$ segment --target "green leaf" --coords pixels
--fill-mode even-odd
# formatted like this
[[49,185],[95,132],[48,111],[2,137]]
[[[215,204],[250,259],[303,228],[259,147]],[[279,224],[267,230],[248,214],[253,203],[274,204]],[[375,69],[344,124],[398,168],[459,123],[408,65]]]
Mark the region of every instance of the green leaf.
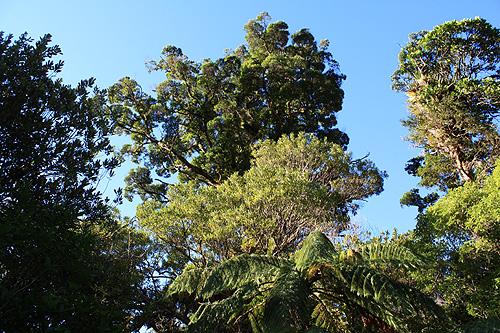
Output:
[[288,260],[282,259],[267,255],[243,254],[232,258],[224,262],[214,269],[208,277],[202,289],[199,294],[202,298],[206,299],[217,293],[228,290],[235,289],[250,283],[255,283],[259,284],[273,280],[280,272],[282,268],[292,266]]
[[208,273],[209,269],[197,268],[193,268],[195,269],[186,270],[173,281],[169,286],[166,296],[169,297],[169,296],[186,294],[190,295],[197,294],[205,278]]
[[196,332],[205,331],[209,329],[216,331],[223,328],[236,316],[244,309],[245,300],[252,297],[258,290],[257,286],[251,283],[239,288],[230,296],[220,301],[201,303],[196,313],[191,316],[189,328],[188,332]]
[[392,265],[401,265],[405,267],[414,268],[421,267],[425,264],[424,259],[403,246],[387,243],[376,243],[372,244],[368,244],[360,247],[355,251],[361,255],[362,260],[371,262],[372,263],[380,263]]

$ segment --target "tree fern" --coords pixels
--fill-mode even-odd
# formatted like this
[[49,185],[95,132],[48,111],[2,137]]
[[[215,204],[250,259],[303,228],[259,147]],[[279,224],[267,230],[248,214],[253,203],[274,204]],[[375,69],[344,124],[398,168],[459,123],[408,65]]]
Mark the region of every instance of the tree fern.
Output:
[[[350,304],[350,315],[358,314],[359,319],[364,317],[369,319],[370,316],[378,321],[377,325],[386,324],[402,332],[408,331],[405,322],[407,318],[412,318],[424,314],[440,320],[445,320],[443,311],[430,299],[419,291],[396,281],[390,279],[373,268],[358,264],[341,267],[326,265],[322,268],[322,273],[325,277],[324,283],[330,287],[330,291],[333,297],[337,296]],[[337,303],[330,306],[330,311],[340,307]],[[316,318],[320,318],[320,314],[316,314]]]
[[356,332],[364,329],[407,332],[412,330],[407,321],[424,317],[445,320],[441,310],[435,303],[417,290],[389,278],[376,269],[382,265],[403,265],[410,268],[420,265],[424,262],[405,248],[387,244],[370,244],[356,249],[337,252],[328,238],[320,232],[313,232],[304,240],[302,248],[289,259],[279,258],[267,255],[245,254],[234,257],[211,269],[186,271],[171,284],[169,294],[188,294],[196,297],[201,304],[192,316],[189,331],[223,331],[236,324],[235,331],[240,331],[242,324],[256,332]]
[[315,326],[323,328],[326,332],[343,332],[347,331],[347,327],[348,323],[346,319],[345,312],[341,310],[342,305],[336,300],[332,300],[331,297],[322,293],[315,293],[316,305],[314,309],[311,314],[311,319]]
[[189,295],[198,293],[200,286],[202,286],[205,278],[209,271],[207,269],[199,268],[195,268],[193,269],[185,270],[182,274],[177,277],[170,285],[166,296],[180,295],[187,294]]
[[313,231],[304,241],[302,247],[292,256],[292,260],[294,260],[296,268],[302,272],[310,269],[316,265],[331,261],[336,253],[336,251],[330,240],[322,233],[318,231]]
[[373,244],[368,244],[360,247],[355,251],[360,254],[362,259],[371,263],[380,263],[392,265],[401,265],[405,267],[412,268],[422,267],[425,263],[423,258],[415,254],[408,249],[404,247],[392,244],[382,243],[377,243]]
[[240,288],[239,288],[230,296],[221,300],[212,302],[201,303],[195,314],[191,316],[190,326],[188,331],[193,332],[206,331],[208,330],[217,331],[225,327],[233,318],[244,310],[245,300],[253,297],[258,290],[257,285],[250,283]]

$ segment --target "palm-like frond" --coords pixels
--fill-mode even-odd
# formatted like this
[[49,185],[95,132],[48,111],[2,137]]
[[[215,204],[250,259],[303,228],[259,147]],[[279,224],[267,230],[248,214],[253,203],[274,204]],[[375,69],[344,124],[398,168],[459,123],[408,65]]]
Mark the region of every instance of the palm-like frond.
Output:
[[315,307],[311,314],[311,318],[314,325],[323,329],[328,332],[345,332],[347,323],[346,317],[344,311],[341,310],[342,305],[338,303],[332,304],[332,299],[325,294],[317,293],[315,296],[317,302]]
[[223,291],[235,289],[250,283],[260,284],[260,283],[273,280],[279,274],[281,269],[285,267],[292,267],[289,260],[279,258],[267,255],[247,254],[242,254],[226,261],[214,269],[208,277],[204,285],[199,294],[202,298],[207,299],[213,295]]
[[[360,297],[371,297],[375,302],[384,303],[396,310],[406,313],[413,313],[414,309],[411,302],[405,297],[404,292],[400,289],[398,285],[384,275],[369,267],[363,266],[348,266],[338,270],[331,270],[325,267],[324,272],[327,273],[333,272],[337,278],[337,276],[345,283],[349,286],[351,292]],[[340,277],[337,273],[340,272]]]
[[208,269],[198,268],[186,270],[181,274],[170,284],[166,296],[181,295],[190,295],[199,293],[200,286],[202,286],[205,278],[208,273]]
[[189,332],[214,331],[222,330],[235,316],[243,312],[245,308],[245,301],[255,295],[258,291],[257,285],[250,283],[239,288],[230,296],[221,300],[213,302],[201,303],[200,306],[194,315],[192,315],[190,319]]
[[334,246],[328,238],[322,233],[318,231],[312,231],[304,241],[302,247],[293,255],[292,259],[295,263],[296,268],[303,273],[306,269],[308,270],[316,265],[331,261],[336,252]]
[[266,302],[265,307],[263,321],[265,332],[303,332],[308,324],[310,315],[309,306],[306,301],[309,295],[309,289],[306,281],[302,279],[298,271],[294,269],[284,269],[275,281],[272,289]]
[[[417,290],[401,283],[392,280],[376,270],[372,268],[360,264],[341,267],[326,265],[322,268],[322,273],[325,275],[327,284],[337,286],[344,299],[354,305],[354,310],[358,310],[360,315],[364,317],[368,315],[381,320],[386,324],[402,332],[408,331],[405,323],[405,319],[423,314],[433,317],[439,320],[444,320],[445,316],[441,308],[425,295]],[[351,314],[353,310],[351,306]]]
[[381,243],[375,244],[367,244],[356,249],[356,252],[360,254],[362,260],[372,263],[378,263],[394,265],[400,265],[405,267],[414,268],[421,267],[426,264],[423,258],[415,254],[408,249],[404,247],[393,244]]

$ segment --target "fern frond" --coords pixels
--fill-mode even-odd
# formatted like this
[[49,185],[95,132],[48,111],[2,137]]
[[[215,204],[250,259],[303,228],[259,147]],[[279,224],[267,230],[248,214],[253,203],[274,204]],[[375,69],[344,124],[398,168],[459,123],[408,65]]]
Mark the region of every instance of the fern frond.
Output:
[[398,332],[405,333],[411,333],[407,326],[404,319],[407,318],[399,313],[392,311],[385,306],[385,304],[374,302],[367,298],[357,298],[353,297],[353,299],[356,303],[357,307],[356,311],[359,317],[360,315],[367,326],[372,325],[371,329],[378,330],[386,331],[388,326],[394,329]]
[[259,284],[274,279],[279,273],[282,268],[291,266],[291,261],[267,255],[247,254],[243,254],[234,257],[224,262],[214,269],[207,278],[199,294],[199,296],[205,299],[223,291],[235,289],[250,283],[254,283]]
[[362,259],[365,261],[394,265],[401,265],[410,268],[415,268],[424,266],[425,264],[423,257],[417,255],[405,247],[396,245],[394,244],[381,243],[377,244],[368,244],[360,247],[355,251],[360,254]]
[[442,309],[431,299],[424,294],[417,290],[400,282],[394,281],[372,268],[360,265],[339,268],[330,266],[323,267],[323,272],[331,285],[343,285],[342,292],[345,297],[356,304],[368,314],[375,316],[399,331],[403,332],[408,331],[405,319],[422,317],[431,318],[441,321],[447,321],[446,317]]
[[173,281],[170,285],[166,293],[166,297],[177,295],[187,294],[188,295],[197,294],[201,285],[203,285],[204,280],[209,270],[201,268],[193,268],[195,269],[186,270]]
[[254,284],[250,283],[236,290],[231,296],[219,301],[203,303],[201,303],[197,311],[191,316],[190,320],[189,331],[196,332],[211,330],[212,331],[218,331],[223,330],[230,321],[244,310],[244,304],[247,299],[253,297],[258,290],[258,287]]
[[294,269],[284,269],[281,275],[277,278],[266,302],[264,310],[263,325],[265,328],[265,332],[303,332],[307,326],[309,321],[310,315],[309,307],[307,301],[309,290],[307,282],[301,278],[299,272]]
[[292,259],[295,263],[296,269],[303,273],[305,271],[316,265],[331,261],[336,252],[334,246],[328,238],[322,233],[318,231],[312,231],[304,241],[302,247],[293,255]]
[[339,305],[335,303],[335,306],[328,306],[332,304],[330,300],[326,299],[322,295],[316,294],[315,296],[318,302],[312,312],[311,317],[312,321],[315,326],[320,327],[329,332],[345,332],[345,314],[341,311],[339,311]]
[[401,289],[399,284],[395,283],[383,274],[369,267],[363,266],[347,266],[349,267],[344,267],[340,270],[342,279],[349,287],[350,291],[361,297],[371,297],[376,303],[386,304],[388,307],[400,312],[407,314],[415,313],[415,310],[411,302],[407,299],[405,291]]
[[261,299],[258,298],[260,297],[255,297],[249,305],[250,306],[252,307],[252,311],[247,315],[249,319],[254,333],[261,333],[265,332],[264,327],[262,321],[264,314],[264,306],[261,305],[265,302]]

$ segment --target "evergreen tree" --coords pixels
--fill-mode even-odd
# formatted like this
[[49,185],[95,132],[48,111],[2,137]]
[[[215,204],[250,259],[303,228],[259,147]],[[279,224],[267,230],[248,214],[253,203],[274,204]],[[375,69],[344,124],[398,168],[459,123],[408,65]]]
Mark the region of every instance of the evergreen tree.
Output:
[[[126,195],[140,194],[143,200],[149,197],[165,201],[166,178],[175,173],[180,181],[194,180],[200,183],[217,186],[235,172],[242,172],[250,168],[252,143],[268,138],[276,141],[284,135],[301,132],[311,133],[344,147],[348,142],[347,136],[334,127],[337,123],[335,113],[342,109],[343,92],[340,87],[345,76],[339,73],[338,64],[327,50],[328,42],[324,41],[318,44],[311,33],[305,28],[290,36],[285,22],[269,23],[270,16],[264,12],[245,26],[247,44],[239,47],[224,57],[213,61],[208,59],[199,64],[188,59],[179,48],[168,46],[163,50],[161,60],[150,63],[150,70],[165,72],[166,80],[156,87],[156,99],[144,93],[138,83],[126,77],[109,89],[109,98],[111,102],[110,115],[115,122],[117,131],[131,136],[133,143],[123,147],[122,152],[131,156],[134,162],[144,161],[144,165],[132,170],[127,180]],[[154,183],[153,171],[161,178]]]
[[122,278],[123,283],[116,283],[112,286],[106,281],[127,271],[110,253],[110,241],[101,236],[117,227],[110,215],[107,205],[96,190],[97,182],[102,173],[111,170],[115,164],[114,159],[96,158],[111,151],[108,140],[109,122],[101,116],[105,96],[97,89],[93,98],[87,90],[93,86],[93,79],[82,81],[76,88],[63,84],[62,80],[53,78],[62,70],[62,61],[55,63],[50,59],[61,54],[59,46],[50,46],[50,35],[46,35],[35,43],[25,34],[15,41],[2,33],[0,37],[0,295],[0,331],[9,332],[42,331],[123,331],[127,326],[132,301],[109,300],[108,296],[129,292],[140,278],[136,275]]

